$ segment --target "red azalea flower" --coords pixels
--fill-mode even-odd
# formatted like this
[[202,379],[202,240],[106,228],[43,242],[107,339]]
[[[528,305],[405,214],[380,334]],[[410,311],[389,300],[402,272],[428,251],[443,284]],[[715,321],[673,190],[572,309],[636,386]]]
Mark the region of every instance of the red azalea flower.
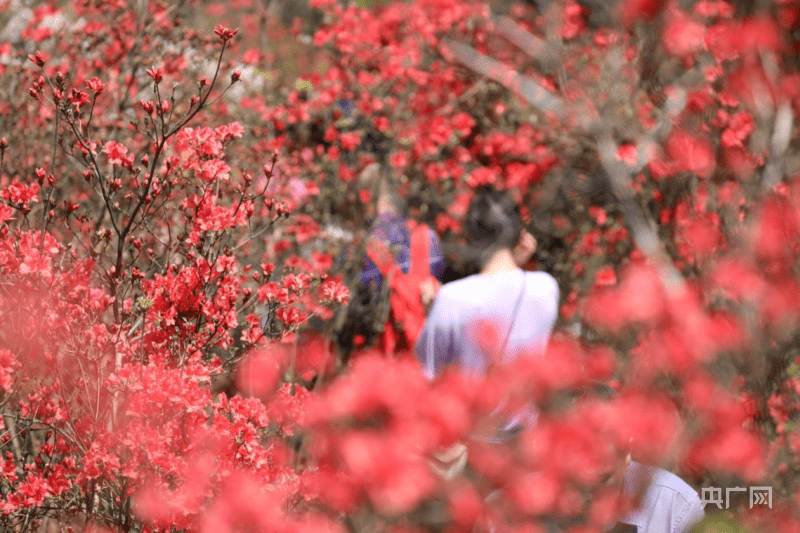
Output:
[[224,42],[226,42],[233,38],[238,32],[238,29],[231,29],[224,26],[220,24],[214,27],[214,33]]
[[160,83],[163,79],[163,73],[164,75],[163,67],[152,67],[148,69],[147,68],[146,72],[154,81],[156,83]]

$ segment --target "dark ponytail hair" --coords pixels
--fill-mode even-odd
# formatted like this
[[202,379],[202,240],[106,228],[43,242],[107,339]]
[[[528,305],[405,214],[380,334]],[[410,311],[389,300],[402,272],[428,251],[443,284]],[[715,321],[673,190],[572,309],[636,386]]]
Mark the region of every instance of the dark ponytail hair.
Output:
[[509,192],[495,190],[488,188],[480,188],[476,193],[471,203],[467,214],[465,226],[466,235],[471,248],[480,255],[479,261],[483,264],[498,250],[505,248],[512,248],[518,243],[523,227],[519,206]]

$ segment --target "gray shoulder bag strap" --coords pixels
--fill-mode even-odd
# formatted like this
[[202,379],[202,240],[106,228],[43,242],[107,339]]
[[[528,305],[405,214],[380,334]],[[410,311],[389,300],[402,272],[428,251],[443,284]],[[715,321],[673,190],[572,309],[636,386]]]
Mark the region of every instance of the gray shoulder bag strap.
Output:
[[503,344],[502,349],[500,353],[501,357],[505,355],[505,351],[512,331],[526,290],[526,272],[522,269],[522,284],[521,288],[520,293],[515,303],[514,309],[508,331]]

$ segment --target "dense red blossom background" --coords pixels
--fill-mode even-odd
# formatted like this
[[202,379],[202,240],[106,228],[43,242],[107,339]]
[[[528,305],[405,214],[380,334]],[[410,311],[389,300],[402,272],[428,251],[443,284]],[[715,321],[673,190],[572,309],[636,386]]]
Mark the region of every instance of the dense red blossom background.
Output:
[[[634,504],[619,493],[626,457],[675,471],[694,487],[772,486],[773,509],[749,508],[745,497],[724,511],[708,506],[709,521],[765,532],[800,528],[800,336],[800,147],[798,143],[800,3],[794,0],[748,2],[735,0],[474,2],[453,0],[363,1],[120,2],[0,0],[0,523],[13,531],[473,531],[489,524],[515,531],[603,531]],[[353,355],[336,345],[360,268],[376,193],[356,178],[373,161],[390,165],[412,216],[433,226],[443,239],[450,281],[475,270],[459,251],[463,218],[476,187],[487,184],[512,191],[539,246],[530,266],[553,273],[561,290],[559,322],[546,356],[494,369],[480,382],[449,372],[429,383],[410,354],[384,355],[362,336]],[[488,444],[500,404],[510,413],[530,401],[540,410],[538,422],[507,444]],[[450,479],[437,474],[436,462],[457,443],[467,447],[467,466]]]

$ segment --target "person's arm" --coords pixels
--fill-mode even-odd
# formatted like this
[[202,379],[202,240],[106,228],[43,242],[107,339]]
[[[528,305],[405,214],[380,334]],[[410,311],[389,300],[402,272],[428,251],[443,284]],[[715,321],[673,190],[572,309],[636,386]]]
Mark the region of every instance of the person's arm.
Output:
[[[422,367],[423,372],[428,379],[432,380],[442,371],[444,367],[452,362],[457,349],[454,345],[455,337],[456,318],[452,304],[447,298],[440,293],[435,299],[422,332],[417,340],[416,353]],[[433,453],[429,463],[432,470],[442,479],[450,480],[461,474],[468,461],[468,451],[466,445],[462,442],[457,442],[452,446],[437,453]]]
[[547,318],[548,330],[547,337],[550,338],[555,324],[558,318],[559,308],[559,298],[560,296],[558,283],[552,275],[547,274],[549,286],[549,299],[550,309]]
[[703,521],[705,515],[701,500],[696,497],[689,500],[682,512],[675,530],[674,528],[675,533],[689,533],[696,526]]
[[415,351],[424,373],[428,379],[434,379],[445,366],[451,363],[456,352],[454,331],[455,323],[455,317],[453,311],[452,303],[439,292],[427,317],[423,330],[417,340]]
[[440,285],[437,279],[433,278],[429,278],[420,283],[420,295],[425,311],[426,315],[429,313],[438,291]]
[[369,256],[365,256],[360,278],[360,282],[365,285],[374,284],[378,287],[382,281],[382,276],[377,265],[375,263]]
[[431,307],[436,297],[441,284],[441,277],[444,271],[445,263],[438,236],[432,228],[428,227],[428,263],[430,276],[420,284],[420,294],[426,315],[430,312]]
[[445,262],[439,238],[437,234],[433,228],[429,228],[429,254],[430,274],[440,281],[445,268]]

